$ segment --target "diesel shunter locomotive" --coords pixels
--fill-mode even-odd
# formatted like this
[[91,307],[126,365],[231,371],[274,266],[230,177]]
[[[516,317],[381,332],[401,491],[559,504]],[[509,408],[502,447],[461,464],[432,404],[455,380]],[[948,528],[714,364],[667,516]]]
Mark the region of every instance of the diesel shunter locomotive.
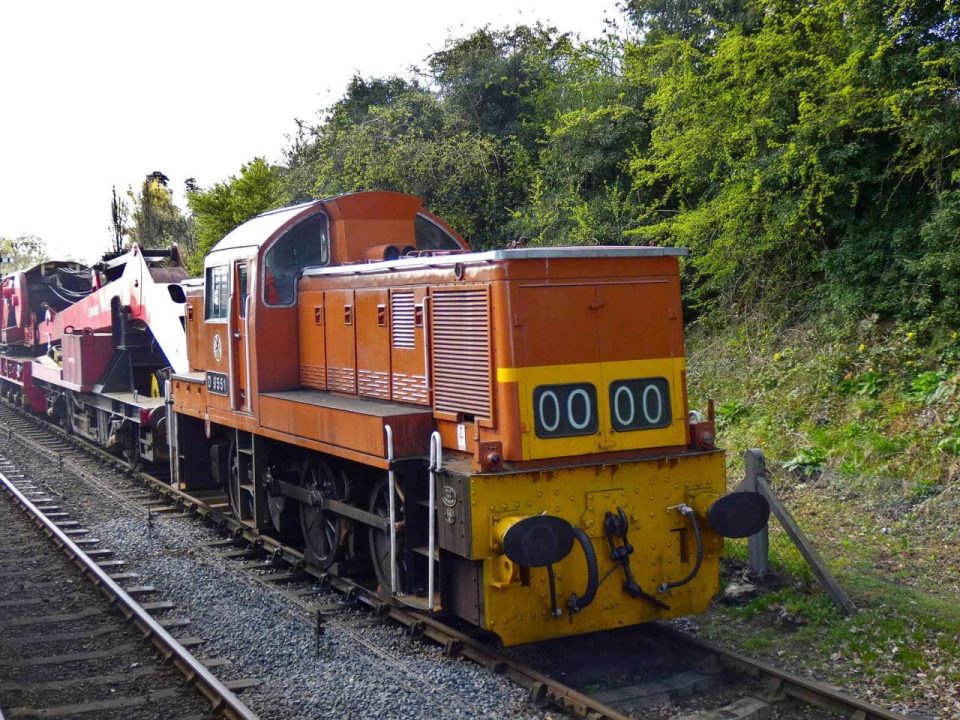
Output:
[[[205,257],[203,278],[184,280],[178,252],[133,250],[111,267],[90,270],[94,287],[77,301],[91,321],[69,307],[46,308],[32,340],[37,355],[23,368],[26,348],[5,312],[5,355],[20,360],[0,381],[6,390],[90,437],[147,460],[170,459],[171,482],[188,491],[223,490],[236,517],[254,527],[300,541],[310,564],[335,574],[365,579],[391,601],[463,619],[498,636],[508,645],[702,612],[718,588],[718,560],[724,536],[748,536],[764,526],[769,510],[756,493],[726,493],[724,453],[715,446],[714,420],[687,409],[678,249],[653,247],[536,248],[473,252],[458,234],[411,195],[364,191],[258,215],[229,234]],[[46,268],[47,288],[59,280]]]

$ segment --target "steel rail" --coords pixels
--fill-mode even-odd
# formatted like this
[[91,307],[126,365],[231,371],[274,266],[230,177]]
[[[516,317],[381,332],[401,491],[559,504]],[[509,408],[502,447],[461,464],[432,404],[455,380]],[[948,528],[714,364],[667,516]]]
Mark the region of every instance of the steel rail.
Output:
[[[510,659],[479,640],[460,632],[431,616],[400,607],[380,597],[374,592],[350,580],[330,575],[308,565],[302,552],[284,544],[224,512],[210,507],[203,501],[142,470],[133,471],[128,464],[95,445],[53,426],[39,425],[47,427],[107,461],[131,471],[136,479],[190,512],[208,518],[234,535],[315,577],[321,582],[363,602],[380,615],[385,615],[407,627],[410,633],[424,636],[444,646],[447,653],[459,654],[508,678],[529,690],[534,700],[551,704],[576,716],[599,720],[629,720],[628,716],[543,674]],[[655,621],[649,625],[650,629],[700,652],[714,655],[725,668],[738,675],[767,681],[771,690],[858,720],[908,720],[905,716],[847,695],[840,690],[812,680],[805,679]]]
[[213,709],[234,720],[257,720],[258,716],[251,710],[130,596],[53,522],[28,499],[4,474],[0,472],[0,484],[28,513],[46,533],[81,569],[82,574],[86,575],[138,630],[156,646],[165,660],[169,660],[212,704]]
[[202,501],[142,471],[135,476],[156,491],[172,499],[175,503],[191,512],[211,519],[218,525],[266,552],[317,578],[323,584],[334,588],[370,607],[377,615],[386,616],[406,627],[410,635],[425,637],[445,647],[445,652],[450,655],[461,655],[508,678],[529,691],[533,700],[551,704],[576,716],[596,720],[631,720],[628,716],[602,703],[503,655],[481,641],[451,628],[433,617],[396,605],[377,596],[375,592],[350,580],[330,575],[307,564],[303,553],[239,521],[231,515],[212,508]]
[[651,623],[651,629],[671,642],[687,645],[695,653],[715,656],[722,667],[737,674],[766,682],[768,692],[772,694],[782,694],[796,699],[857,720],[909,720],[906,716],[845,694],[841,690],[817,681],[801,677],[763,662],[748,657],[660,622]]
[[[454,629],[428,615],[402,608],[380,598],[372,591],[350,580],[330,575],[307,565],[302,553],[253,528],[144,472],[138,472],[139,479],[193,512],[209,517],[235,535],[299,568],[323,582],[367,604],[378,614],[386,615],[405,626],[414,634],[421,635],[445,646],[447,652],[459,654],[506,677],[529,690],[534,700],[549,703],[576,716],[594,719],[629,720],[628,716],[580,692],[507,657],[478,640]],[[841,690],[800,677],[659,623],[650,626],[672,639],[683,642],[701,652],[715,655],[723,666],[736,674],[754,679],[768,679],[774,682],[768,689],[858,720],[908,720],[905,716],[844,694]]]
[[[458,631],[428,615],[404,608],[381,598],[373,591],[351,580],[330,575],[307,564],[304,554],[295,548],[284,544],[238,520],[230,514],[213,508],[203,501],[142,470],[135,470],[126,462],[83,438],[73,435],[54,425],[37,422],[36,427],[46,429],[111,465],[122,467],[150,489],[164,496],[188,512],[208,519],[223,529],[229,530],[233,535],[316,578],[322,583],[364,603],[378,615],[387,617],[407,628],[410,635],[425,637],[444,647],[447,654],[460,655],[505,677],[528,690],[534,701],[552,705],[576,716],[593,720],[631,720],[628,716],[578,691],[503,655],[483,642]],[[25,421],[33,421],[32,417],[4,400],[5,404]],[[44,451],[39,444],[26,438],[13,436],[18,441]],[[58,455],[47,450],[48,457]]]

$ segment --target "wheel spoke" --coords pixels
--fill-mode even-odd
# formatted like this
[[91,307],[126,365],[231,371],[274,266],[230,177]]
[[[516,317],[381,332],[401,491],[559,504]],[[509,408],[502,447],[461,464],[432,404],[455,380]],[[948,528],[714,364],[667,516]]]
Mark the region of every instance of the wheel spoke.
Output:
[[[392,581],[392,575],[390,563],[390,528],[384,529],[369,527],[369,539],[371,559],[377,579],[383,592],[388,592]],[[387,478],[382,478],[375,486],[371,495],[370,504],[370,512],[384,519],[389,518],[389,492]],[[405,541],[404,534],[399,528],[396,536],[397,558],[396,562],[397,592],[404,592],[405,574],[402,560]],[[397,516],[402,518],[402,495],[398,488]]]
[[[305,545],[312,554],[314,563],[323,569],[333,564],[340,552],[346,532],[346,519],[342,517],[306,503],[299,503],[299,510],[302,532]],[[306,490],[320,493],[323,497],[344,500],[345,496],[344,484],[333,468],[323,461],[314,461],[303,469],[301,483]]]

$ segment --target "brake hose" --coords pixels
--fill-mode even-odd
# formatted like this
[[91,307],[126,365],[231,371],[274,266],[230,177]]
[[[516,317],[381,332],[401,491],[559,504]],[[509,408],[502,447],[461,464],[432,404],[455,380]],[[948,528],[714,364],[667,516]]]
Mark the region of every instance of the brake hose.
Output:
[[591,539],[583,529],[577,526],[572,526],[574,536],[581,546],[587,563],[587,586],[584,594],[581,598],[576,593],[572,593],[568,603],[571,613],[571,622],[573,614],[578,613],[592,603],[595,598],[599,584],[598,562]]
[[688,583],[695,577],[701,566],[703,557],[703,549],[701,533],[695,512],[691,507],[685,504],[681,504],[675,508],[682,514],[687,517],[691,524],[694,532],[696,544],[696,560],[693,568],[688,575],[678,581],[666,583],[662,583],[658,586],[657,591],[662,594],[671,589],[679,587]]

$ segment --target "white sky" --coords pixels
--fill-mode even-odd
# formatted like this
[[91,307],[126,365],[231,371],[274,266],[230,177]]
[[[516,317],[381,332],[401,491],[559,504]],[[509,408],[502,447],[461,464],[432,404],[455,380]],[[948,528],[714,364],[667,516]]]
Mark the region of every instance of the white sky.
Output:
[[85,2],[25,0],[0,3],[0,237],[34,233],[44,239],[52,256],[94,260],[109,244],[111,186],[136,188],[153,169],[166,173],[179,196],[185,178],[193,177],[204,187],[236,173],[242,163],[258,155],[277,162],[296,118],[312,120],[316,112],[341,96],[350,77],[401,74],[443,46],[448,35],[461,36],[487,23],[495,27],[540,21],[588,38],[602,34],[604,17],[619,17],[615,1],[498,0],[407,2],[312,2],[289,0],[227,2],[198,0]]

